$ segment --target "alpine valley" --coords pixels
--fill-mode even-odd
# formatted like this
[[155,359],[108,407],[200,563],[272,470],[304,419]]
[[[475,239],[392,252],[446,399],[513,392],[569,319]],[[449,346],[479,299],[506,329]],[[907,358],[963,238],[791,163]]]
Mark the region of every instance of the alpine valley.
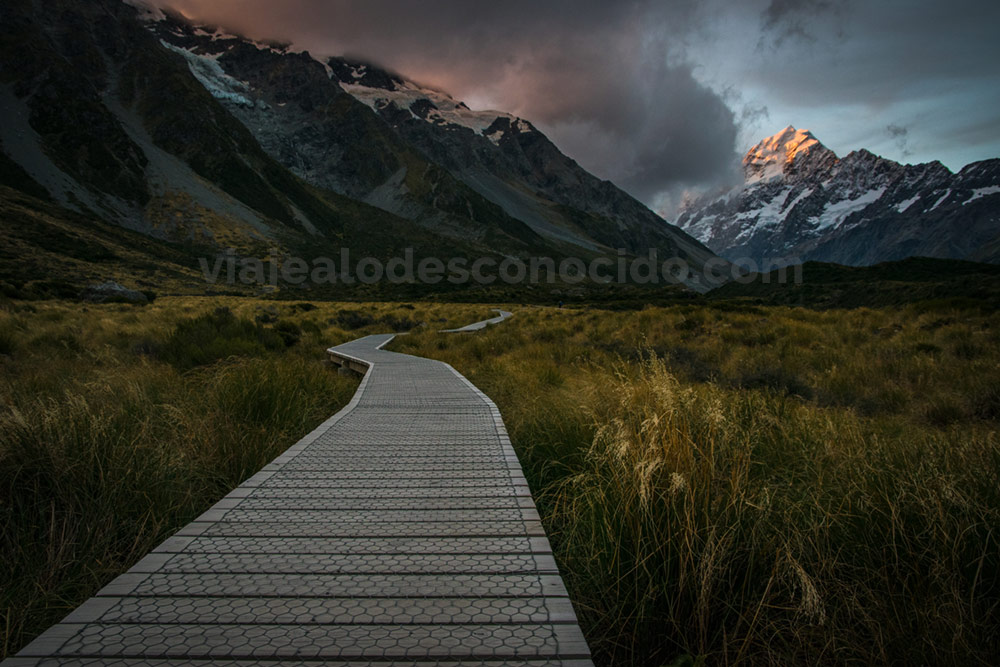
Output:
[[956,174],[938,162],[906,166],[860,149],[840,158],[808,131],[789,127],[757,144],[743,157],[744,184],[719,196],[707,196],[685,203],[675,224],[730,261],[752,260],[758,267],[788,259],[795,263],[809,260],[861,266],[918,256],[1000,263],[1000,158],[969,164]]
[[0,113],[0,213],[3,219],[2,281],[15,292],[75,291],[80,283],[128,274],[139,286],[169,283],[193,289],[200,283],[196,259],[232,246],[240,256],[262,257],[276,249],[285,255],[335,257],[346,247],[356,257],[399,258],[407,248],[420,257],[580,257],[643,255],[653,248],[661,258],[681,257],[695,272],[716,255],[611,183],[587,173],[526,120],[501,112],[472,110],[453,98],[368,64],[340,58],[320,59],[285,45],[255,42],[213,27],[193,25],[180,15],[112,0],[5,1],[0,7]]

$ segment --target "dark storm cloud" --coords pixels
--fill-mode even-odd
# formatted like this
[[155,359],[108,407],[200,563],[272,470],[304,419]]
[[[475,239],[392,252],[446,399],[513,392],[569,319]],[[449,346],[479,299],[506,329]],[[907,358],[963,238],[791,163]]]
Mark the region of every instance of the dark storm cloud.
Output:
[[762,38],[770,37],[775,45],[779,46],[788,39],[797,38],[807,41],[815,41],[816,37],[813,31],[820,23],[816,20],[837,13],[847,5],[846,0],[771,0],[761,15],[763,31]]
[[[760,32],[753,58],[730,57],[718,67],[726,70],[726,79],[737,80],[750,99],[764,101],[780,124],[806,125],[840,152],[865,147],[898,159],[921,161],[939,159],[955,170],[971,161],[1000,155],[1000,41],[996,37],[996,26],[1000,24],[1000,3],[980,0],[880,0],[874,3],[857,0],[771,0],[756,13]],[[886,130],[890,124],[907,130],[905,136]],[[752,8],[742,12],[750,20]]]
[[953,0],[943,3],[932,0],[884,0],[862,3],[834,2],[830,0],[773,0],[760,16],[764,34],[777,39],[797,32],[799,25],[811,39],[808,43],[787,43],[766,57],[758,70],[758,76],[768,78],[776,92],[795,95],[803,102],[821,104],[851,102],[857,100],[875,104],[907,97],[914,98],[929,91],[912,89],[940,84],[983,84],[985,79],[996,78],[1000,56],[1000,40],[996,40],[996,27],[1000,22],[1000,3],[977,0]]
[[[761,138],[789,124],[808,127],[840,154],[863,146],[895,158],[942,159],[953,169],[1000,152],[1000,42],[994,34],[1000,22],[1000,2],[977,0],[749,0],[737,3],[726,0],[509,0],[500,4],[454,0],[348,2],[339,0],[158,0],[206,22],[214,22],[258,38],[285,39],[316,54],[347,54],[370,60],[465,100],[474,108],[494,108],[516,113],[537,124],[561,149],[597,175],[612,180],[649,204],[676,201],[685,189],[710,187],[735,178],[739,155]],[[889,125],[907,130],[894,136]]]
[[484,3],[455,0],[417,3],[376,0],[365,3],[311,0],[166,0],[187,15],[226,26],[252,37],[286,39],[314,53],[347,54],[367,59],[465,99],[476,109],[486,105],[519,114],[538,125],[561,149],[597,175],[613,180],[647,202],[658,192],[686,184],[716,180],[732,168],[738,122],[722,97],[695,80],[693,63],[686,60],[683,38],[698,22],[702,11],[695,0],[672,2],[647,1],[561,0]]

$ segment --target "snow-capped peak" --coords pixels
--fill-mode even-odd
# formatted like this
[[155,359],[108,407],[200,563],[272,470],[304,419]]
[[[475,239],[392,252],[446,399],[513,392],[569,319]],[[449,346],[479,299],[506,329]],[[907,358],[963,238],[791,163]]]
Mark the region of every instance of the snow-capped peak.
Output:
[[138,12],[140,20],[147,22],[155,22],[165,20],[165,15],[161,9],[147,0],[124,0],[125,4],[129,5],[135,8]]
[[813,135],[809,130],[798,129],[790,125],[774,135],[764,139],[748,151],[743,160],[744,171],[747,185],[762,181],[769,181],[783,176],[788,166],[817,150],[828,151]]
[[327,63],[331,75],[338,79],[344,90],[377,112],[390,103],[402,110],[409,110],[412,117],[437,125],[469,128],[497,145],[509,130],[517,134],[530,132],[534,129],[529,122],[509,113],[492,110],[472,110],[464,103],[441,91],[424,86],[399,75],[389,73],[374,66],[332,58]]

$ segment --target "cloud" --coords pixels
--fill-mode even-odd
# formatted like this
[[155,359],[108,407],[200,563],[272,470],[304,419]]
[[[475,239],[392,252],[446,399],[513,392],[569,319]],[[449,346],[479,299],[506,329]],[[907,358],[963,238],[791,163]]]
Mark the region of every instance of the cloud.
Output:
[[787,40],[799,39],[808,42],[815,42],[817,38],[813,32],[814,27],[829,15],[839,13],[846,5],[846,0],[772,0],[761,14],[762,32],[761,39],[772,38],[774,47],[780,46]]
[[[448,92],[474,107],[510,111],[531,120],[565,152],[598,176],[612,180],[647,203],[678,200],[683,192],[732,182],[741,153],[759,139],[789,124],[808,128],[839,154],[861,147],[922,161],[940,159],[953,168],[1000,153],[1000,42],[994,35],[1000,19],[1000,3],[977,0],[879,0],[750,0],[736,4],[727,0],[509,0],[503,3],[433,0],[427,2],[320,0],[156,0],[174,5],[190,16],[221,24],[254,37],[287,40],[316,54],[356,55]],[[889,124],[908,130],[905,136],[890,134]]]
[[610,179],[645,202],[659,192],[728,176],[736,153],[737,118],[721,95],[699,82],[695,75],[696,65],[685,58],[685,40],[706,14],[697,0],[664,1],[632,0],[610,3],[603,0],[509,0],[503,3],[473,3],[466,0],[442,0],[418,3],[371,0],[363,4],[337,0],[167,0],[169,4],[193,18],[226,26],[252,37],[287,40],[316,54],[352,54],[448,92],[477,108],[496,108],[521,115],[536,124],[565,152],[600,177]]
[[886,128],[887,133],[896,146],[903,157],[908,157],[913,154],[909,149],[908,142],[909,128],[895,124],[889,124]]

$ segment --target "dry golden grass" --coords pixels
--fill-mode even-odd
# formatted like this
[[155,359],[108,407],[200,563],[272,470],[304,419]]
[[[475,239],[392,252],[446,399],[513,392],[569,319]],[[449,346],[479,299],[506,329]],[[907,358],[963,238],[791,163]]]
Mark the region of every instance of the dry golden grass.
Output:
[[1000,554],[1000,441],[997,436],[1000,371],[1000,316],[965,312],[921,312],[918,308],[820,312],[782,308],[738,312],[684,307],[624,313],[536,308],[519,310],[511,321],[479,335],[449,338],[423,331],[396,340],[392,349],[441,358],[455,365],[499,404],[536,496],[564,575],[600,665],[721,664],[988,664],[999,654]]
[[[162,298],[145,307],[47,302],[9,304],[0,313],[0,582],[0,658],[15,651],[216,501],[345,404],[356,389],[358,381],[338,375],[324,364],[326,347],[363,335],[426,323],[437,328],[462,324],[490,315],[487,307],[395,304],[333,304],[301,305],[244,298]],[[188,347],[206,343],[192,334],[191,320],[228,308],[244,337],[220,335],[207,343],[213,353],[207,358],[191,358]],[[286,349],[278,331],[300,338]],[[266,345],[258,343],[258,332],[264,332]]]
[[[445,335],[436,331],[490,316],[488,307],[444,304],[316,304],[315,308],[240,298],[172,298],[142,308],[49,303],[0,311],[0,501],[5,588],[1,599],[6,651],[14,650],[335,410],[354,390],[355,382],[324,370],[323,349],[361,335],[415,327],[391,348],[449,361],[499,403],[598,662],[607,665],[724,664],[990,664],[1000,652],[1000,442],[1000,316],[990,313],[907,308],[821,312],[787,308],[672,307],[629,312],[520,307],[511,321],[475,334]],[[243,340],[213,340],[221,358],[211,363],[172,352],[195,340],[180,321],[210,315],[221,306],[271,332],[289,323],[301,340],[284,351],[257,344],[252,324]]]

